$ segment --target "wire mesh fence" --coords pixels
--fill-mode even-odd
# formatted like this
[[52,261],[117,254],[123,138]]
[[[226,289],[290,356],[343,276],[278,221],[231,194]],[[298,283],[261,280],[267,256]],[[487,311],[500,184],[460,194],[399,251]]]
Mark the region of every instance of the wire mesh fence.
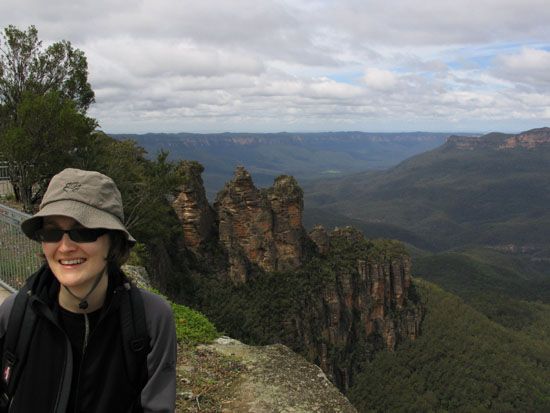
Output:
[[14,291],[20,288],[31,274],[38,269],[42,261],[38,254],[40,253],[40,248],[38,244],[28,239],[23,233],[20,228],[20,223],[30,216],[0,203],[0,285],[10,291]]

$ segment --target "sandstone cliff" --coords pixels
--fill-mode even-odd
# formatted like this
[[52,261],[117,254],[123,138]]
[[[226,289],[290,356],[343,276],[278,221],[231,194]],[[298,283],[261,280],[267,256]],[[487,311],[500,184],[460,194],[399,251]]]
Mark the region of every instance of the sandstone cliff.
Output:
[[190,161],[182,161],[180,164],[180,173],[186,178],[184,183],[180,186],[178,195],[172,203],[172,206],[182,224],[185,246],[194,252],[199,252],[201,248],[214,234],[215,229],[214,222],[215,218],[214,213],[207,200],[201,175],[203,171],[203,167],[196,162]]
[[[355,254],[354,258],[343,261],[343,265],[335,266],[336,275],[333,280],[325,285],[317,300],[313,301],[306,310],[302,319],[298,320],[297,332],[308,349],[314,353],[318,364],[345,391],[351,386],[354,373],[359,363],[372,355],[375,351],[382,350],[394,351],[398,343],[406,339],[415,339],[419,334],[423,310],[409,299],[411,287],[411,262],[409,257],[401,251],[391,252],[397,243],[388,242],[385,251],[381,254],[372,254],[367,247],[363,253]],[[350,227],[331,231],[327,254],[332,254],[330,262],[339,262],[338,257],[346,254],[344,250],[353,248],[365,243],[362,234]],[[342,354],[336,359],[330,354],[339,348]]]
[[499,133],[492,133],[479,137],[474,137],[452,136],[448,138],[447,145],[454,147],[461,150],[489,149],[498,150],[509,150],[519,148],[530,149],[534,149],[542,145],[550,145],[550,128],[546,127],[531,130],[514,135]]
[[303,194],[293,177],[285,176],[278,177],[275,181],[274,186],[266,190],[260,190],[255,187],[249,173],[242,167],[238,167],[233,178],[218,195],[214,206],[219,224],[219,240],[228,254],[229,265],[228,272],[231,279],[236,283],[244,283],[256,270],[267,271],[291,270],[298,267],[302,262],[305,245],[305,232],[302,226]]
[[[319,225],[308,235],[302,225],[303,194],[295,179],[289,176],[278,177],[271,188],[256,189],[249,173],[242,167],[238,167],[232,180],[220,191],[212,209],[206,201],[200,183],[200,168],[193,167],[185,170],[190,176],[174,203],[182,212],[178,213],[184,229],[187,247],[205,262],[204,251],[197,247],[206,242],[217,243],[224,254],[222,268],[211,269],[223,284],[217,294],[215,280],[203,288],[205,296],[199,297],[205,313],[220,323],[219,327],[237,338],[244,335],[256,342],[283,342],[313,361],[343,390],[348,389],[359,366],[377,351],[384,350],[393,351],[401,341],[418,337],[422,312],[416,301],[411,280],[410,258],[400,243],[366,241],[361,233],[351,228],[337,229],[329,232]],[[209,278],[198,272],[197,283],[204,283]]]

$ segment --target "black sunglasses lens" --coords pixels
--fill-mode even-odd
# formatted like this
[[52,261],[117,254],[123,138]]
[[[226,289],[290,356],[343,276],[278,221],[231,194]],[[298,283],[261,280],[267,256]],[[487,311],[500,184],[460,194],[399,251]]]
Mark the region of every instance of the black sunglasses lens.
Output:
[[77,228],[79,229],[73,229],[68,231],[70,237],[73,241],[78,242],[93,242],[97,240],[99,236],[103,235],[106,231],[102,229]]
[[68,233],[71,240],[75,242],[81,243],[85,243],[92,242],[96,241],[99,237],[108,231],[104,229],[76,228],[78,229],[65,230],[57,229],[42,229],[36,232],[36,237],[38,241],[43,242],[49,243],[58,242],[62,239],[64,233]]
[[45,242],[59,242],[61,239],[64,233],[64,231],[59,229],[42,229],[36,232],[36,237],[38,241]]

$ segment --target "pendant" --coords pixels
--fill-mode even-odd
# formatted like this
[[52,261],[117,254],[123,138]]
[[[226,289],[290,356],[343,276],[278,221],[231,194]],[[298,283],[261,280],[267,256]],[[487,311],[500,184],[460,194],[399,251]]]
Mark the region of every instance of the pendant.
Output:
[[84,300],[79,303],[79,308],[83,310],[87,309],[89,305],[87,301],[85,300]]

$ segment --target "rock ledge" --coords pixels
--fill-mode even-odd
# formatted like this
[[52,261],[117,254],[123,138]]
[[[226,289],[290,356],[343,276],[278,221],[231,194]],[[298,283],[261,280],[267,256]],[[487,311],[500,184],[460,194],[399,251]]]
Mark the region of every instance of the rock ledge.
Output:
[[246,345],[228,337],[222,337],[211,343],[200,348],[237,359],[245,367],[236,380],[232,399],[224,403],[223,411],[228,412],[273,413],[273,412],[288,413],[331,412],[356,413],[356,409],[351,404],[328,379],[319,367],[310,363],[283,345],[279,344],[260,347]]

